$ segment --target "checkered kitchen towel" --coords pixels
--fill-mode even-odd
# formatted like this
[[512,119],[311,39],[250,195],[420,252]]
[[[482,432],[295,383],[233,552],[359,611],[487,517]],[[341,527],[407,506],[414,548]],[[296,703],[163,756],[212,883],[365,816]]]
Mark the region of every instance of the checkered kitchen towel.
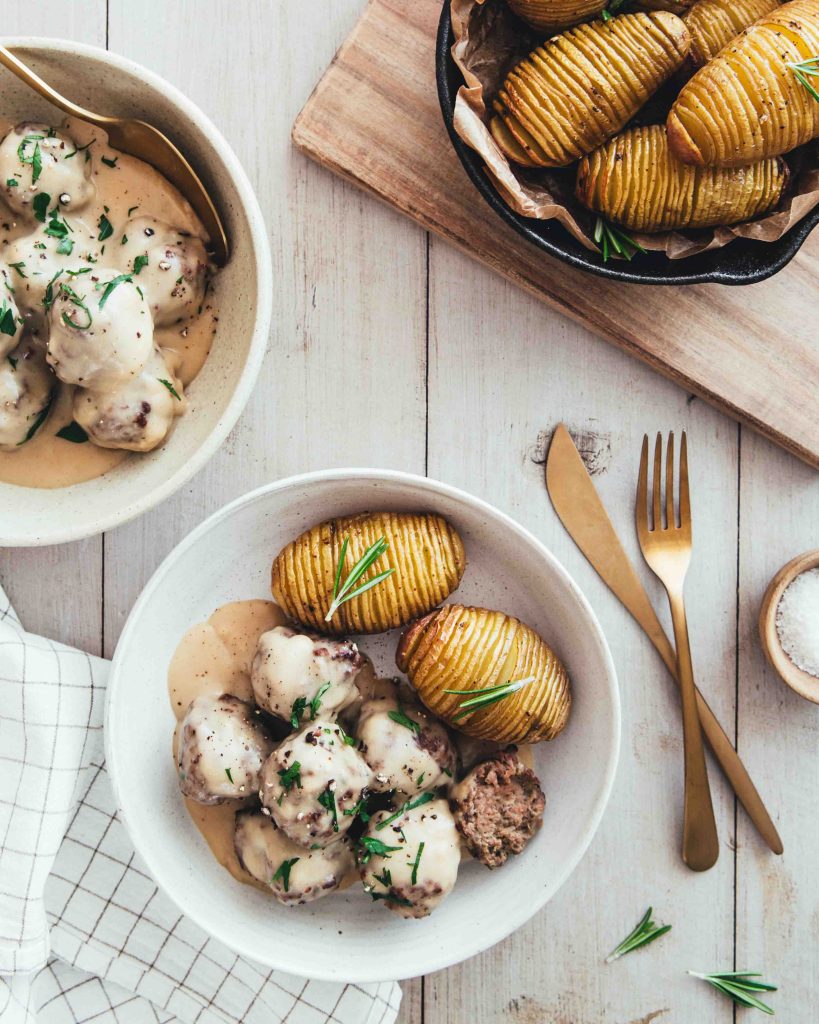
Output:
[[0,1018],[4,1024],[155,1024],[277,1024],[394,1024],[401,998],[398,984],[360,986],[304,981],[239,958],[179,914],[144,871],[118,818],[103,762],[102,711],[108,663],[25,632],[0,587]]

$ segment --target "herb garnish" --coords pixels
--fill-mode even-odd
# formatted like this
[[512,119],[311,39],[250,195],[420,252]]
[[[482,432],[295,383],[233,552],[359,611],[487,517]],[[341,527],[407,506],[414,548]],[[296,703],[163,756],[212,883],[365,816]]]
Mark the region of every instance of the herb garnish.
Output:
[[302,785],[300,770],[301,766],[299,761],[294,761],[292,765],[286,769],[279,770],[278,773],[280,780],[285,792],[289,792],[294,785],[301,789]]
[[368,823],[371,817],[367,808],[369,796],[362,796],[352,808],[345,809],[342,813],[346,816],[356,817],[359,816],[364,823]]
[[395,895],[391,892],[387,893],[383,893],[372,891],[368,893],[373,901],[383,900],[387,902],[402,906],[411,907],[412,903],[409,899]]
[[87,432],[78,424],[74,420],[72,422],[58,431],[55,436],[68,441],[77,444],[86,442],[89,440]]
[[113,291],[121,284],[127,282],[132,282],[132,274],[120,274],[106,284],[97,308],[102,309]]
[[59,269],[48,283],[44,292],[43,305],[46,312],[50,310],[54,300],[54,292],[53,287],[57,280],[62,275],[63,271]]
[[355,738],[347,734],[341,725],[337,721],[336,727],[345,745],[351,746],[355,746]]
[[45,223],[49,205],[51,201],[51,197],[49,193],[41,192],[36,195],[32,202],[32,209],[37,220],[42,223]]
[[602,20],[605,22],[612,20],[613,16],[618,13],[619,10],[629,2],[629,0],[611,0],[607,6],[601,13]]
[[329,786],[318,796],[318,803],[327,809],[331,813],[333,821],[333,831],[338,832],[339,830],[337,810],[334,793]]
[[373,855],[390,858],[392,852],[400,851],[401,846],[388,846],[380,840],[376,838],[368,836],[362,836],[359,841],[359,845],[364,849],[358,852],[358,859],[360,864],[366,864]]
[[110,158],[103,156],[101,159],[102,163],[114,169],[117,165],[118,157]]
[[611,953],[606,959],[606,963],[610,963],[624,955],[636,949],[646,945],[670,931],[671,925],[657,927],[651,918],[653,908],[649,907],[643,917],[634,929]]
[[225,773],[227,777],[231,784],[234,784],[234,780],[233,778],[231,769],[228,767],[229,768],[225,768]]
[[290,724],[293,729],[298,729],[303,714],[306,709],[307,703],[307,699],[304,697],[298,697],[293,703],[291,710]]
[[332,682],[326,681],[319,689],[313,698],[310,702],[310,714],[311,720],[315,720],[321,705],[321,699],[330,687]]
[[173,384],[167,379],[157,378],[161,384],[163,384],[173,397],[177,400],[181,402],[182,400],[180,396],[176,390]]
[[[42,172],[42,156],[39,142],[45,139],[45,136],[41,134],[30,134],[25,137],[18,147],[18,157],[21,163],[25,165],[31,165],[32,169],[32,184],[36,183]],[[27,152],[27,146],[33,141],[34,145],[33,151]]]
[[83,146],[77,148],[64,156],[65,160],[72,158],[80,152],[86,152],[86,161],[91,157],[87,152],[96,140],[92,140]]
[[707,982],[739,1005],[760,1010],[768,1015],[774,1015],[774,1010],[758,998],[754,993],[761,992],[777,992],[777,986],[753,979],[761,978],[761,974],[747,971],[704,974],[691,971],[687,973]]
[[74,319],[64,312],[61,315],[62,322],[67,326],[79,331],[86,330],[90,327],[93,322],[93,318],[88,307],[83,298],[76,293],[71,287],[62,282],[59,289],[60,293],[65,295],[75,306],[86,314],[87,319],[85,323],[78,324]]
[[615,253],[630,261],[637,252],[645,254],[646,252],[642,245],[620,229],[605,221],[602,217],[598,217],[596,222],[593,239],[601,248],[603,263],[607,262]]
[[133,212],[140,207],[138,205],[130,207],[127,212],[127,216],[130,217]]
[[481,709],[502,700],[536,680],[535,675],[520,680],[516,680],[484,688],[469,690],[444,690],[445,693],[457,695],[471,695],[469,699],[462,702],[459,706],[459,712],[452,718],[453,723]]
[[431,801],[435,798],[435,794],[431,792],[423,793],[416,801],[406,801],[399,810],[389,817],[376,825],[376,830],[381,830],[396,820],[400,818],[409,811],[425,804]]
[[6,186],[10,188],[19,186],[19,181],[14,178],[8,178],[6,181]]
[[411,876],[411,884],[414,885],[417,883],[417,875],[418,869],[425,844],[424,842],[420,842],[415,860],[413,864]]
[[393,710],[388,712],[389,719],[403,726],[415,734],[421,734],[421,725],[407,716],[400,704],[398,710]]
[[809,77],[819,77],[819,56],[800,62],[786,62],[786,66],[792,70],[798,82],[803,85],[814,100],[819,101],[819,91],[809,82]]
[[373,875],[374,879],[386,888],[390,888],[392,885],[391,873],[389,868],[385,867],[380,875]]
[[12,337],[16,334],[18,327],[17,321],[11,307],[7,302],[4,298],[0,310],[0,332]]
[[299,856],[288,860],[283,861],[271,879],[271,885],[281,879],[285,893],[289,891],[290,872],[294,864],[298,862]]
[[98,236],[98,241],[104,241],[113,234],[113,226],[105,213],[99,217],[98,227],[99,231]]
[[369,547],[355,564],[342,585],[341,579],[349,542],[349,536],[344,539],[341,549],[333,589],[333,599],[325,619],[328,623],[342,604],[372,588],[394,573],[395,569],[391,568],[366,581],[355,589],[353,588],[373,564],[386,553],[389,547],[387,540],[382,536]]
[[16,271],[21,278],[26,279],[27,276],[23,268],[25,267],[25,261],[18,261],[20,262],[8,264],[10,267]]
[[149,256],[142,254],[135,257],[133,274],[138,275],[144,267],[148,265],[149,261]]
[[31,440],[45,421],[51,408],[52,400],[49,400],[46,406],[42,409],[38,415],[22,441],[18,442],[17,447]]

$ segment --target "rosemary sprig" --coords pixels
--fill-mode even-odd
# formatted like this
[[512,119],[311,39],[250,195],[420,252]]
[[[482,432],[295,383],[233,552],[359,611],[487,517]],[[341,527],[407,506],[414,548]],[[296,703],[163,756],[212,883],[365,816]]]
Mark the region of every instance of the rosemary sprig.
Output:
[[610,0],[610,2],[607,6],[601,13],[602,20],[606,22],[610,21],[630,0]]
[[745,971],[706,974],[688,971],[689,975],[705,981],[739,1005],[757,1009],[769,1015],[774,1015],[774,1010],[758,998],[754,993],[761,992],[776,992],[778,987],[758,980],[762,975],[758,973]]
[[618,255],[630,261],[636,253],[647,253],[643,246],[620,229],[605,221],[602,217],[598,217],[596,221],[593,239],[600,247],[604,264],[615,255]]
[[466,690],[446,689],[445,693],[457,695],[470,695],[470,699],[464,701],[460,704],[458,713],[451,720],[455,722],[509,696],[535,680],[535,675],[519,680],[515,680],[480,689]]
[[650,943],[670,931],[672,926],[668,925],[658,927],[651,919],[653,908],[649,907],[643,917],[634,929],[611,953],[606,959],[605,963],[610,963],[618,959],[622,956],[634,950]]
[[792,70],[796,78],[816,101],[819,102],[819,91],[809,82],[809,77],[819,77],[819,56],[800,62],[786,62],[786,66]]
[[333,588],[333,599],[325,619],[328,623],[342,604],[372,588],[395,572],[394,567],[384,571],[357,587],[355,586],[372,565],[385,554],[390,546],[383,535],[367,549],[352,569],[342,585],[341,579],[350,537],[345,537],[341,550]]

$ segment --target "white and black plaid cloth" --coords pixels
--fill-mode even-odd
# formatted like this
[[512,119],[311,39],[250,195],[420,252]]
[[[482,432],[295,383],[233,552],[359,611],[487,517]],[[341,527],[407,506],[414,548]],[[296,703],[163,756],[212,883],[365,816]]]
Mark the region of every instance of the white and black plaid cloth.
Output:
[[107,662],[25,632],[0,587],[0,1018],[4,1024],[112,1024],[263,1024],[394,1024],[401,998],[398,984],[343,985],[297,979],[238,957],[186,919],[158,889],[142,867],[118,818],[103,762],[102,724]]

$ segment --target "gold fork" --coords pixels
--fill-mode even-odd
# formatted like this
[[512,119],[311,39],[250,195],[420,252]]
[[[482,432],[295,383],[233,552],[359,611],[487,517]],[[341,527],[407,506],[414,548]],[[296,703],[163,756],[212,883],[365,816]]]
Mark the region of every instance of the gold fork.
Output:
[[662,436],[658,433],[655,446],[652,496],[650,521],[648,495],[648,468],[649,446],[648,436],[644,436],[637,489],[636,520],[639,541],[645,560],[664,585],[668,595],[676,642],[679,680],[682,700],[685,781],[682,860],[693,870],[702,871],[714,866],[719,854],[719,844],[707,772],[697,703],[683,593],[685,577],[691,560],[692,532],[686,435],[683,431],[680,449],[679,526],[675,512],[674,491],[674,434],[669,434],[665,471],[665,526],[663,522],[661,493],[662,483]]

